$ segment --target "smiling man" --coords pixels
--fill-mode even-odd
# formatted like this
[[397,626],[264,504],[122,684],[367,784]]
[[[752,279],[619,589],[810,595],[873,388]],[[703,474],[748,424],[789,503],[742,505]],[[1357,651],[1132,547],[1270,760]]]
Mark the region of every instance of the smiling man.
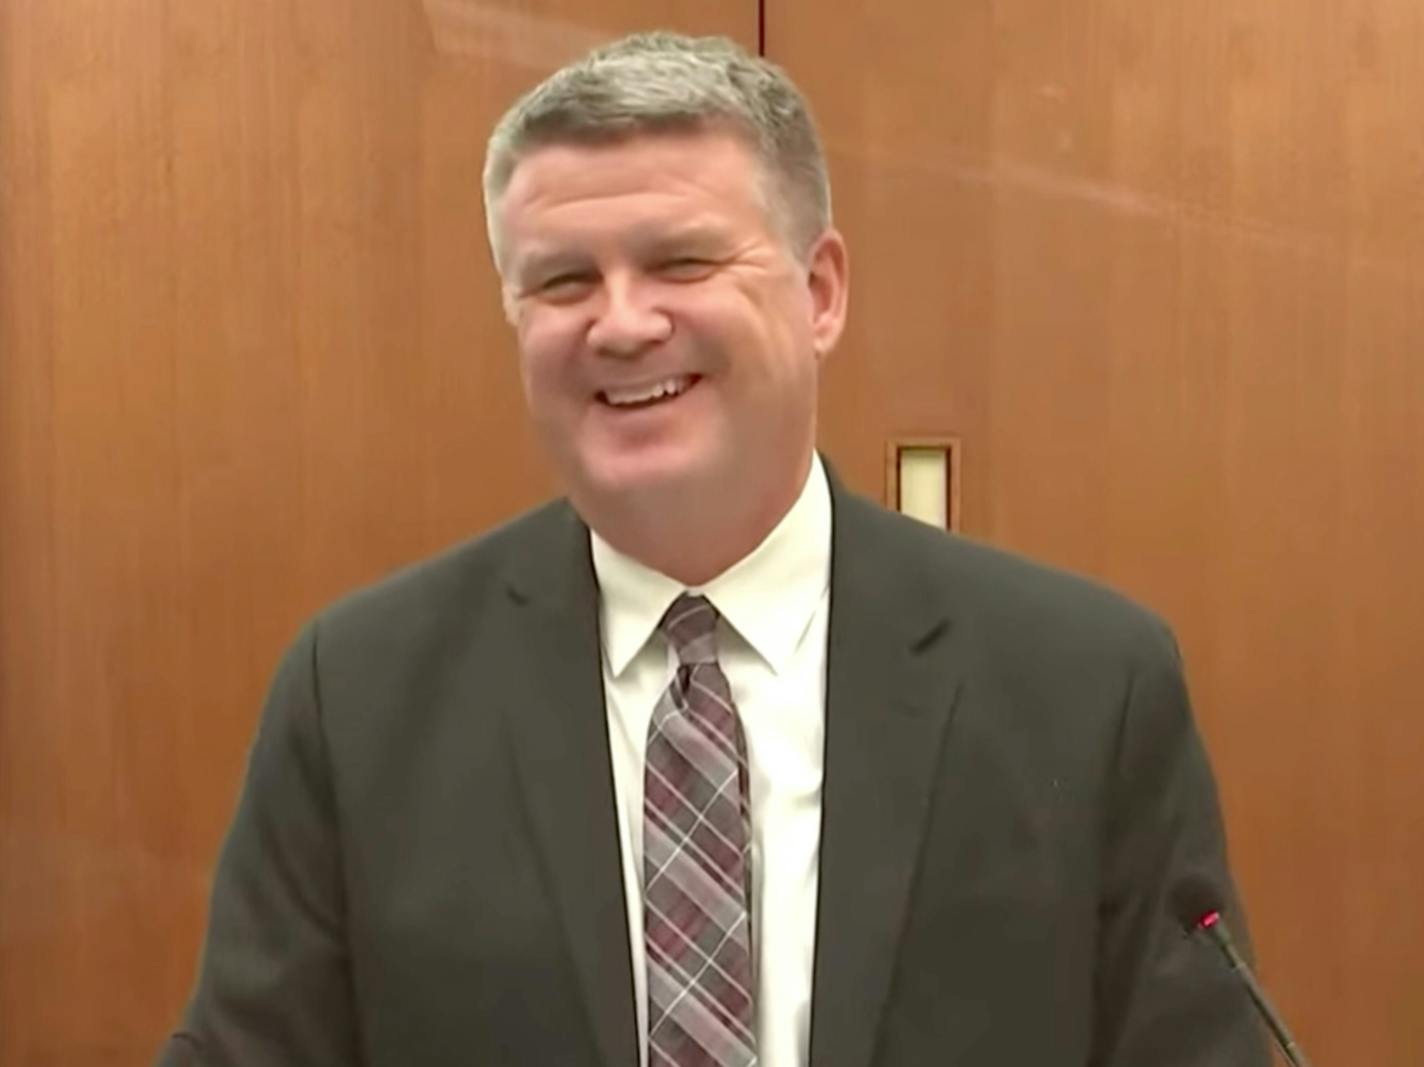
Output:
[[805,103],[781,71],[726,42],[650,33],[614,43],[555,74],[509,110],[490,140],[484,185],[491,240],[531,415],[560,470],[568,497],[330,607],[308,626],[278,670],[217,875],[200,978],[185,1023],[159,1063],[234,1067],[491,1065],[793,1067],[1259,1067],[1267,1062],[1243,1001],[1207,946],[1182,936],[1172,902],[1186,885],[1236,914],[1212,776],[1193,725],[1172,637],[1155,618],[1109,591],[892,515],[840,487],[815,451],[818,374],[844,328],[849,277],[847,247],[831,223],[827,170]]

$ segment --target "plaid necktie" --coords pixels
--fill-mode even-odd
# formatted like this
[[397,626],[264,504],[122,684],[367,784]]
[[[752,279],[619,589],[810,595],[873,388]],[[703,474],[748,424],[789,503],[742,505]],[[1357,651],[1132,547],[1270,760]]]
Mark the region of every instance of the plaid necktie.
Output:
[[680,661],[674,677],[653,711],[646,751],[644,822],[644,897],[648,998],[648,1067],[754,1067],[757,1061],[754,1025],[750,923],[750,835],[747,757],[743,733],[726,678],[717,662],[716,633],[717,612],[705,598],[683,595],[674,602],[659,625]]

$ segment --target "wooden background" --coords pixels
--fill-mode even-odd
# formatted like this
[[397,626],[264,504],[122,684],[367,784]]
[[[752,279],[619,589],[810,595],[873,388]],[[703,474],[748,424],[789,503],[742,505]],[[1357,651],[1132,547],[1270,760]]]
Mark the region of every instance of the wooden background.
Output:
[[480,2],[473,0],[7,0],[0,4],[0,1063],[7,1067],[137,1067],[148,1062],[187,996],[216,853],[269,670],[301,619],[342,590],[499,520],[553,488],[522,419],[513,354],[484,248],[478,175],[489,124],[514,94],[598,40],[650,24],[729,33],[789,66],[821,118],[854,264],[851,329],[825,383],[827,452],[854,485],[878,496],[886,437],[950,432],[963,437],[963,523],[968,532],[1108,579],[1157,607],[1178,626],[1221,784],[1264,973],[1317,1063],[1417,1067],[1424,1059],[1424,704],[1410,669],[1424,647],[1424,11],[1418,0],[963,0],[828,8],[811,0]]
[[889,435],[951,431],[963,436],[962,512],[965,531],[1110,580],[1164,613],[1179,631],[1200,718],[1222,786],[1233,850],[1266,982],[1316,1065],[1424,1065],[1424,443],[1424,5],[1415,0],[1268,1],[997,0],[849,8],[828,19],[817,0],[772,0],[765,45],[816,102],[834,163],[838,215],[853,250],[852,327],[825,385],[826,443],[857,485],[881,477],[880,445]]

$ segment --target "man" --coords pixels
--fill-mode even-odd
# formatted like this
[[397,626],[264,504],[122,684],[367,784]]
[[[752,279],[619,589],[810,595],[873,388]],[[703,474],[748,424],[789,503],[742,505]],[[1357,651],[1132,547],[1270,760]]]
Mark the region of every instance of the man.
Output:
[[1109,592],[895,516],[844,491],[814,453],[817,374],[843,329],[848,285],[847,248],[831,224],[824,159],[803,102],[782,73],[725,42],[652,34],[621,41],[556,74],[508,112],[491,139],[485,182],[491,241],[518,344],[528,407],[562,474],[569,497],[331,607],[308,627],[280,667],[252,754],[247,784],[218,869],[200,979],[185,1024],[159,1060],[174,1065],[629,1065],[1171,1067],[1265,1064],[1247,1009],[1208,947],[1182,935],[1171,901],[1184,879],[1207,878],[1232,903],[1213,781],[1193,727],[1172,639],[1155,619]]

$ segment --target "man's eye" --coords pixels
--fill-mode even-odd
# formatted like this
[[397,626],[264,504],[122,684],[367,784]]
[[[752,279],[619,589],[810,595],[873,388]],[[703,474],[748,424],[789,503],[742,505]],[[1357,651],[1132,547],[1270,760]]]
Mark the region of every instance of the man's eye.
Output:
[[712,261],[696,257],[675,257],[664,261],[657,267],[659,275],[676,280],[698,280],[711,274],[716,267]]
[[537,291],[542,294],[555,296],[564,295],[581,290],[592,282],[592,278],[588,274],[580,273],[568,273],[557,275],[542,282],[537,287]]

